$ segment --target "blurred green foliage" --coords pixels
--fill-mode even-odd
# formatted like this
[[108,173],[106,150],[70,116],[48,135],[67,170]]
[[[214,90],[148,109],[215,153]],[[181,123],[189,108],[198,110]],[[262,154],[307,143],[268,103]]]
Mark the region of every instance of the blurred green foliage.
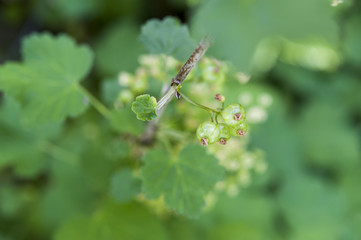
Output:
[[[332,1],[262,0],[204,0],[120,1],[72,0],[34,1],[3,1],[0,6],[0,210],[0,239],[212,239],[232,240],[300,239],[357,240],[361,239],[361,23],[361,5],[359,1],[346,0],[332,8]],[[248,138],[229,142],[226,146],[202,148],[196,145],[195,129],[208,115],[180,101],[173,101],[166,110],[152,139],[143,138],[151,128],[147,124],[137,120],[128,103],[138,95],[146,92],[159,97],[163,84],[167,85],[179,66],[195,47],[190,37],[199,40],[206,34],[214,41],[206,56],[217,58],[216,63],[206,57],[190,74],[182,89],[204,105],[213,105],[212,96],[219,91],[226,96],[227,103],[240,102],[246,109],[250,126]],[[188,25],[190,31],[176,19],[172,14]],[[222,74],[214,76],[214,69],[219,69]],[[167,17],[165,21],[147,19]],[[26,36],[32,32],[48,32]],[[179,41],[165,42],[173,37]],[[171,55],[174,59],[161,54]]]

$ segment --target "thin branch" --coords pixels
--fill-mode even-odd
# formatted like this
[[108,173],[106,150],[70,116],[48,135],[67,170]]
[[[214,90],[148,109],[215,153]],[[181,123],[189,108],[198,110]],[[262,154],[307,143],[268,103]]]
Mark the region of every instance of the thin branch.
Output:
[[181,92],[180,91],[178,92],[184,99],[185,100],[190,103],[200,108],[205,110],[210,113],[215,113],[219,114],[221,112],[216,109],[211,108],[200,104],[195,102],[194,101],[190,99],[185,95]]
[[78,85],[79,90],[87,97],[87,99],[94,108],[103,116],[107,119],[109,119],[111,116],[111,112],[106,106],[90,93],[87,89],[80,85]]
[[183,66],[178,73],[172,80],[168,87],[165,91],[162,91],[163,96],[158,102],[156,108],[156,112],[158,116],[157,118],[148,123],[144,133],[140,138],[140,142],[145,145],[151,144],[155,137],[156,132],[158,128],[158,122],[163,112],[170,101],[175,95],[177,91],[173,85],[175,83],[181,85],[192,69],[200,59],[205,53],[208,48],[209,48],[210,44],[209,40],[207,38],[203,38],[187,61]]
[[163,96],[158,102],[156,109],[157,114],[163,110],[168,104],[170,101],[175,95],[177,91],[176,90],[173,86],[174,84],[181,85],[182,85],[189,73],[205,53],[209,47],[210,46],[210,42],[206,37],[201,40],[197,47],[189,58],[180,70],[177,75],[173,78],[167,91]]
[[211,45],[210,44],[209,40],[205,37],[206,38],[203,38],[187,61],[183,66],[178,73],[175,78],[179,83],[181,85],[189,73],[200,59],[205,53],[209,47]]

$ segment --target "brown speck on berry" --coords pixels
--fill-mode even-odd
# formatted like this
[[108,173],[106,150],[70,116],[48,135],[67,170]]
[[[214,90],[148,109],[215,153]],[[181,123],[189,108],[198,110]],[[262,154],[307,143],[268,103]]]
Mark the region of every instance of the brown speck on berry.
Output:
[[227,141],[225,138],[222,138],[218,141],[221,143],[219,144],[226,145]]
[[237,131],[237,135],[244,137],[245,133],[246,132],[242,129],[240,129]]
[[201,145],[203,146],[207,146],[208,144],[208,139],[206,138],[202,138],[201,141]]
[[242,116],[242,113],[238,113],[234,115],[234,120],[238,121],[241,120]]

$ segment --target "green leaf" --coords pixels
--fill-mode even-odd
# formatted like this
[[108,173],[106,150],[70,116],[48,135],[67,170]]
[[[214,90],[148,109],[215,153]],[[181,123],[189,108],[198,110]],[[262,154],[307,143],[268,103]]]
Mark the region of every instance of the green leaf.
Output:
[[91,236],[90,236],[88,232],[90,228],[90,219],[84,216],[75,216],[66,222],[56,233],[54,239],[57,240],[65,240],[86,239],[90,239]]
[[34,153],[31,153],[27,155],[23,154],[23,156],[22,156],[14,161],[13,160],[14,167],[14,171],[18,177],[19,176],[20,176],[25,179],[26,178],[33,178],[39,175],[39,173],[44,172],[47,168],[48,163],[49,159],[46,158],[39,153],[35,151],[38,149],[34,149]]
[[94,0],[85,0],[87,1],[81,0],[56,0],[51,3],[52,4],[48,3],[54,12],[55,10],[56,14],[60,14],[61,19],[67,20],[70,19],[72,20],[79,19],[81,20],[82,18],[87,17],[94,16],[97,12],[100,7],[101,9],[101,2]]
[[79,82],[90,70],[93,60],[93,54],[89,47],[83,45],[77,46],[74,40],[68,36],[64,35],[53,36],[47,33],[43,33],[41,34],[34,34],[28,37],[23,41],[22,50],[23,58],[26,65],[36,69],[46,76],[45,74],[50,74],[46,77],[51,77],[49,81],[74,82]]
[[199,240],[199,233],[197,228],[194,223],[194,222],[190,221],[186,221],[185,222],[183,218],[174,218],[172,219],[167,221],[167,228],[169,235],[169,239],[176,240],[185,240],[183,239],[192,240]]
[[346,57],[347,57],[355,63],[355,65],[359,65],[361,62],[361,48],[360,44],[361,38],[361,30],[359,26],[360,26],[361,22],[361,18],[359,15],[355,15],[348,19],[345,25],[345,35],[343,43],[343,45],[345,52]]
[[207,239],[212,240],[224,239],[231,240],[239,240],[242,235],[242,239],[253,240],[259,240],[270,239],[261,227],[256,225],[253,225],[240,221],[238,222],[224,224],[224,223],[219,224],[213,229],[211,229],[209,235],[211,236]]
[[76,240],[80,239],[99,240],[97,239],[108,240],[120,239],[125,240],[135,240],[152,239],[163,240],[168,239],[165,229],[161,224],[161,222],[144,207],[142,205],[133,203],[125,205],[116,204],[112,202],[107,203],[102,203],[100,208],[90,217],[76,216],[66,222],[63,226],[59,228],[55,235],[55,240]]
[[136,101],[132,103],[132,111],[136,114],[138,119],[144,121],[149,121],[157,117],[156,111],[155,108],[157,104],[157,103],[156,99],[152,96],[152,98],[149,94],[145,94],[136,97]]
[[[246,223],[252,226],[256,226],[260,227],[264,230],[271,228],[273,220],[274,215],[272,202],[259,193],[253,193],[251,189],[242,189],[242,191],[236,196],[231,197],[225,194],[220,194],[217,199],[217,203],[212,211],[208,212],[201,217],[199,221],[220,221],[224,223],[231,222],[239,222]],[[246,207],[238,207],[240,206],[248,206]]]
[[117,78],[113,77],[115,78],[106,78],[102,80],[101,92],[102,100],[108,104],[114,104],[115,100],[116,101],[121,90],[124,89],[119,83]]
[[24,60],[23,64],[10,63],[5,65],[0,68],[0,87],[7,93],[11,95],[21,102],[25,102],[23,112],[25,119],[23,120],[31,125],[49,123],[61,122],[68,116],[77,116],[83,112],[88,107],[84,103],[84,96],[82,88],[78,83],[83,79],[90,69],[93,57],[91,50],[85,46],[77,46],[69,36],[61,35],[56,37],[45,33],[43,34],[34,34],[24,40],[22,51]]
[[168,154],[161,150],[155,150],[149,151],[144,157],[145,165],[142,171],[143,177],[143,189],[147,198],[153,199],[164,195],[165,202],[170,208],[174,209],[179,213],[194,217],[200,215],[201,211],[204,206],[204,196],[212,189],[216,182],[222,179],[224,175],[224,171],[219,165],[217,159],[212,155],[207,154],[205,149],[200,146],[192,145],[187,145],[181,152],[179,157],[172,159]]
[[97,40],[95,44],[95,52],[97,57],[95,67],[101,74],[106,75],[114,75],[118,74],[121,70],[126,71],[134,71],[138,64],[138,57],[141,53],[142,49],[142,44],[138,40],[139,32],[139,28],[134,22],[121,20],[113,24],[104,31]]
[[140,192],[140,180],[136,178],[135,177],[130,169],[123,169],[114,174],[111,180],[111,188],[110,192],[113,197],[117,202],[122,203],[130,201],[134,196]]
[[[337,99],[335,102],[335,95],[333,95],[329,98],[321,99],[305,106],[304,110],[300,112],[298,129],[300,138],[300,143],[303,148],[304,153],[309,157],[306,160],[308,164],[324,167],[328,169],[333,169],[338,172],[342,172],[346,173],[355,168],[361,158],[361,154],[359,149],[360,143],[358,135],[353,128],[349,126],[345,116],[347,111],[340,103]],[[342,164],[340,164],[340,159],[342,159]],[[324,88],[323,93],[327,92]]]
[[25,203],[25,198],[23,192],[19,191],[19,189],[14,187],[11,185],[9,185],[2,183],[2,187],[0,189],[0,211],[4,217],[15,217],[20,212],[22,208]]
[[321,39],[333,44],[337,44],[337,25],[332,12],[333,11],[329,1],[321,1],[307,0],[301,1],[277,0],[258,0],[244,1],[234,0],[226,1],[217,0],[213,1],[205,1],[202,7],[198,8],[193,16],[191,24],[192,32],[200,36],[207,34],[213,38],[215,43],[209,50],[214,56],[229,60],[240,69],[244,70],[250,67],[250,64],[256,50],[257,46],[263,39],[277,36],[281,36],[294,41],[302,41],[306,39],[313,38]]
[[307,239],[311,240],[322,239],[340,239],[342,229],[345,223],[338,220],[342,219],[346,219],[347,207],[347,203],[342,193],[332,186],[324,183],[316,178],[305,175],[299,175],[292,179],[286,182],[279,193],[279,204],[292,230],[293,230],[289,239],[296,240]]
[[139,204],[132,203],[125,205],[121,205],[112,203],[107,205],[103,204],[103,207],[96,212],[93,217],[90,232],[94,240],[98,239],[109,240],[118,239],[121,235],[121,239],[128,240],[156,239],[163,240],[167,239],[166,232],[160,221],[143,206]]
[[131,110],[131,106],[127,106],[122,109],[112,111],[111,119],[111,125],[114,130],[121,133],[131,133],[135,135],[139,135],[142,134],[145,126],[145,123],[140,121],[134,121],[134,114]]
[[25,128],[21,123],[21,112],[20,105],[11,97],[5,94],[2,99],[0,107],[0,170],[4,167],[12,167],[16,175],[25,178],[34,177],[46,169],[48,161],[44,152],[44,144],[48,139],[56,137],[59,133],[61,129],[59,124],[52,124],[39,126],[35,126],[30,128]]
[[56,162],[52,160],[49,173],[52,177],[52,180],[38,201],[39,203],[35,213],[37,218],[41,219],[42,223],[48,226],[57,226],[73,216],[79,214],[85,214],[92,211],[96,200],[94,193],[99,189],[94,189],[94,186],[90,183],[92,179],[87,176],[86,169],[81,167],[79,160],[81,156],[74,153],[75,161],[70,161],[64,156],[57,156]]
[[140,39],[144,44],[148,51],[153,54],[163,54],[170,55],[180,60],[184,60],[188,57],[195,46],[194,41],[190,37],[187,26],[180,25],[179,21],[174,18],[168,17],[162,20],[154,19],[150,20],[142,27],[141,32]]

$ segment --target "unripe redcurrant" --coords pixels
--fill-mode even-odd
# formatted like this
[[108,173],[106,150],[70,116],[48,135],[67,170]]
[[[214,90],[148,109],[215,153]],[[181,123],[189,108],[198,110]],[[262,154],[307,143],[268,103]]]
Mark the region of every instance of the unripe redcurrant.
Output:
[[232,127],[235,126],[240,125],[238,124],[243,123],[246,117],[245,111],[241,104],[231,104],[222,110],[221,115],[223,119],[225,122],[226,123]]
[[245,123],[240,123],[239,125],[235,126],[234,125],[231,129],[231,134],[234,136],[240,136],[244,137],[248,130],[247,124]]
[[220,123],[219,125],[218,123],[218,126],[220,130],[219,140],[220,144],[224,145],[228,142],[227,141],[231,136],[231,131],[228,125],[224,123]]
[[197,136],[203,146],[216,142],[219,138],[221,131],[217,124],[216,124],[212,122],[202,122],[197,129]]

